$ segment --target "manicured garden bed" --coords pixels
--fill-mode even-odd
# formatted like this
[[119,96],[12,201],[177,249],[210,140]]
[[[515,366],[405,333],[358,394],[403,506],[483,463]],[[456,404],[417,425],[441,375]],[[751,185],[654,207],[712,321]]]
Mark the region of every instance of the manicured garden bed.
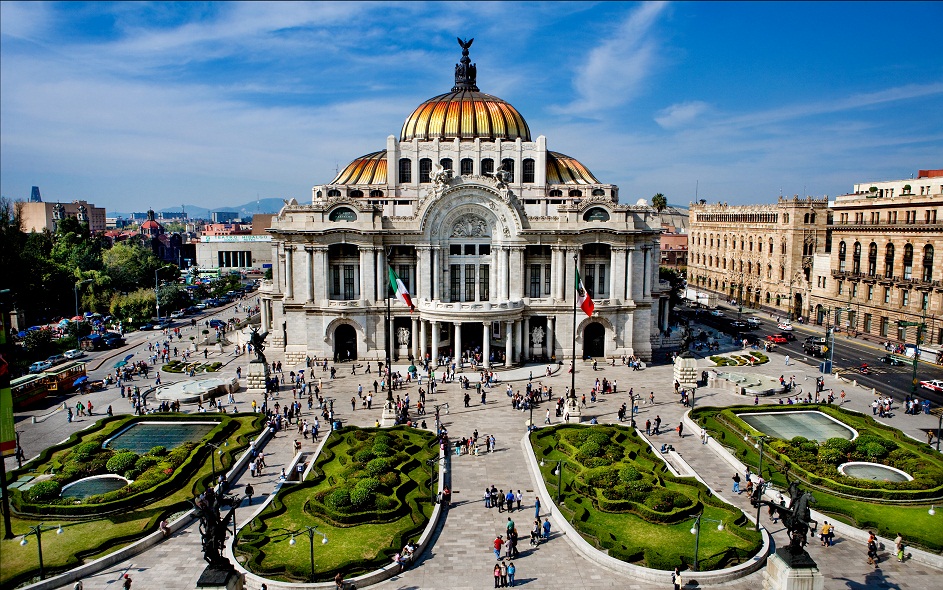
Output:
[[[676,567],[685,568],[694,563],[694,536],[689,532],[697,515],[702,515],[698,561],[700,570],[718,569],[741,563],[756,553],[761,547],[761,537],[740,510],[719,500],[702,484],[694,479],[674,477],[646,443],[630,428],[618,426],[563,425],[534,431],[530,439],[549,493],[558,494],[558,481],[562,481],[559,506],[569,522],[593,545],[620,560],[656,569],[671,570]],[[718,531],[716,524],[723,521],[724,531]],[[555,473],[562,460],[562,475]]]
[[188,373],[192,370],[197,373],[202,372],[217,372],[222,365],[222,362],[204,363],[197,361],[187,363],[177,360],[173,360],[161,367],[161,370],[167,373]]
[[[735,415],[750,412],[793,412],[803,410],[821,411],[856,430],[859,436],[853,441],[834,437],[821,443],[798,437],[788,440],[770,439],[764,447],[763,477],[778,486],[787,486],[785,472],[792,479],[798,479],[817,499],[816,509],[842,521],[861,528],[875,529],[882,535],[893,537],[903,531],[908,542],[935,551],[943,550],[943,525],[927,512],[931,505],[943,503],[943,459],[928,446],[909,438],[898,430],[877,422],[870,416],[828,405],[704,407],[692,411],[692,418],[707,429],[715,439],[729,448],[741,461],[755,469],[760,461],[753,440],[743,441],[744,434],[755,436],[762,434]],[[847,477],[838,471],[839,464],[855,461],[876,463],[900,469],[913,477],[912,481],[885,481]]]
[[285,485],[264,512],[239,533],[237,554],[250,571],[269,578],[290,581],[309,581],[310,565],[307,533],[300,534],[294,547],[289,542],[293,533],[314,525],[330,539],[327,544],[320,544],[320,536],[315,535],[315,579],[321,581],[333,579],[336,573],[351,577],[388,565],[392,556],[410,540],[417,540],[431,515],[433,506],[431,499],[434,487],[426,461],[438,457],[438,446],[430,432],[404,427],[388,429],[371,428],[367,429],[349,428],[332,432],[307,480],[302,483]]
[[[101,419],[93,428],[75,434],[65,442],[46,449],[39,457],[8,475],[10,482],[29,476],[43,481],[26,490],[10,489],[14,539],[0,541],[3,565],[0,575],[0,588],[12,588],[38,575],[38,556],[32,536],[27,546],[19,546],[20,536],[39,523],[62,525],[64,534],[43,534],[43,557],[46,575],[73,568],[88,560],[108,553],[154,531],[161,519],[190,507],[188,500],[203,491],[213,478],[209,453],[215,450],[202,442],[227,443],[215,460],[217,472],[223,471],[261,430],[264,421],[257,415],[215,415],[154,414],[140,417],[119,416]],[[137,454],[115,449],[103,449],[101,443],[136,422],[159,422],[206,421],[210,419],[220,421],[201,441],[167,449],[153,449]],[[84,498],[60,498],[54,491],[80,479],[110,472],[135,481],[117,490]]]
[[764,364],[769,362],[769,357],[761,352],[753,351],[738,354],[720,355],[715,355],[708,358],[718,366],[754,366]]

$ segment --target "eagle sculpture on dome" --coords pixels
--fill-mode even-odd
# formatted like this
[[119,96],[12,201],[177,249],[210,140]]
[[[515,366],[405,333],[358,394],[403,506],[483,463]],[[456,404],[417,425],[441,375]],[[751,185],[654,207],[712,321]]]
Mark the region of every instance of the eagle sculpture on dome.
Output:
[[473,38],[465,42],[462,38],[457,38],[458,43],[463,49],[463,55],[468,55],[468,50],[474,42],[474,38]]

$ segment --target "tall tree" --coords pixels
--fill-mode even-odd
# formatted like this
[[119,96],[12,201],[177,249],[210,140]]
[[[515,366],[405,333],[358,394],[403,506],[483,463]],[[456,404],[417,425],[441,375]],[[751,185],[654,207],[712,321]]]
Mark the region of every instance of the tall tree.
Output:
[[667,208],[668,205],[666,197],[661,193],[656,193],[652,198],[652,207],[656,209],[656,211],[660,212]]

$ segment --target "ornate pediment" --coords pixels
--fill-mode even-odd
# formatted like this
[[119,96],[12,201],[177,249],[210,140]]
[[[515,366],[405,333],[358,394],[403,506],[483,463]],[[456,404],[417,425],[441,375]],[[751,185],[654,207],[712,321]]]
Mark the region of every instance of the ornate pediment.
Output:
[[482,218],[476,215],[470,214],[465,214],[457,220],[451,225],[449,237],[486,237],[490,235],[489,226],[487,222]]

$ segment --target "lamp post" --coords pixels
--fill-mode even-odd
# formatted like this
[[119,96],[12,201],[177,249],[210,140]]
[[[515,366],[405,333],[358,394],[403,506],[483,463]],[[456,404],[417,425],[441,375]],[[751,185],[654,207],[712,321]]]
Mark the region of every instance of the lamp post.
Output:
[[83,285],[93,282],[93,279],[85,279],[74,284],[75,306],[75,316],[79,316],[79,309],[78,288]]
[[[562,468],[565,462],[561,460],[556,461],[557,466],[551,473],[558,476],[557,495],[557,502],[559,505],[560,501],[562,488]],[[540,465],[542,468],[546,464],[544,460],[541,460]]]
[[701,520],[709,521],[718,523],[717,530],[722,532],[724,529],[723,521],[707,518],[702,515],[698,515],[695,519],[694,524],[690,530],[691,534],[695,535],[695,545],[694,558],[693,571],[698,571],[699,536]]
[[25,533],[21,540],[20,545],[24,546],[28,544],[27,537],[30,535],[36,535],[40,575],[40,580],[44,579],[44,567],[42,551],[41,536],[44,531],[56,530],[56,534],[61,535],[64,531],[60,524],[54,527],[52,526],[46,526],[42,523],[29,527],[29,532]]
[[327,544],[328,540],[327,536],[316,528],[312,526],[304,526],[303,528],[296,531],[292,531],[289,544],[293,546],[296,544],[295,535],[298,534],[305,533],[309,536],[310,548],[310,581],[314,582],[315,575],[314,564],[314,535],[316,533],[322,537],[321,544]]
[[435,432],[438,436],[440,429],[440,412],[442,408],[444,408],[448,416],[449,412],[449,405],[447,402],[442,404],[437,404],[433,406],[435,411]]
[[172,267],[174,265],[165,265],[155,269],[155,289],[156,311],[158,325],[160,322],[160,314],[159,291],[159,272],[164,269]]
[[433,485],[437,478],[436,468],[441,462],[443,466],[443,474],[447,472],[447,468],[444,463],[445,457],[427,459],[425,463],[430,473],[430,484],[431,500],[433,504],[436,503],[437,496],[437,492]]
[[212,469],[212,475],[215,481],[216,470],[215,463],[215,454],[218,453],[221,455],[220,447],[228,446],[228,441],[224,441],[224,442],[220,444],[216,444],[208,442],[206,444],[214,449],[217,452],[210,452],[211,457]]
[[[759,451],[759,464],[757,472],[760,478],[762,478],[763,458],[763,453],[765,442],[768,436],[764,435],[753,437],[748,434],[744,435],[744,440],[748,442],[749,438],[753,438],[759,442],[753,444]],[[762,505],[758,501],[757,506],[757,512],[755,526],[755,530],[759,531],[760,525],[760,509]],[[762,498],[762,489],[758,490],[759,498]]]
[[912,394],[916,397],[918,384],[917,375],[917,370],[921,340],[922,336],[922,332],[925,327],[926,310],[924,310],[921,322],[899,321],[897,322],[898,326],[903,328],[912,327],[916,327],[915,348],[912,366]]

